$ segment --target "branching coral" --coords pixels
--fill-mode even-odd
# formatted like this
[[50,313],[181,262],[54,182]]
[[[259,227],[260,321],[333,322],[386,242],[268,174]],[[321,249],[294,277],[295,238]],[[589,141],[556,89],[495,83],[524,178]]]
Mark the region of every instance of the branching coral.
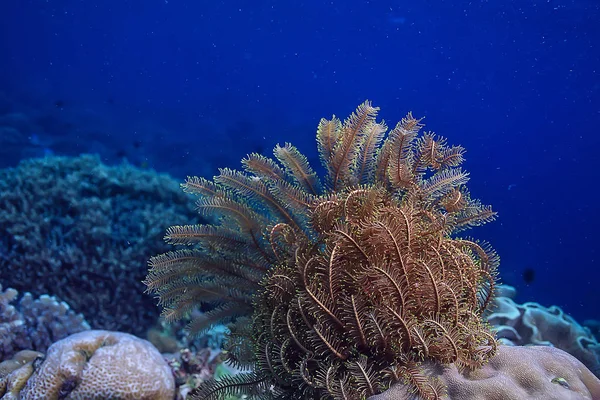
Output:
[[144,286],[140,283],[145,274],[144,265],[149,254],[168,250],[160,238],[169,219],[183,221],[196,218],[188,196],[178,190],[177,183],[170,177],[138,169],[126,164],[114,167],[104,166],[96,156],[84,155],[76,158],[58,157],[24,160],[16,168],[0,170],[0,281],[3,285],[30,292],[35,296],[46,294],[57,296],[78,312],[82,312],[93,327],[126,331],[142,335],[157,319],[159,312],[150,296],[143,295]]
[[45,352],[51,344],[72,334],[91,329],[81,314],[78,314],[71,310],[68,304],[48,295],[43,295],[36,299],[29,293],[20,296],[17,290],[10,288],[3,290],[0,284],[0,361],[9,359],[16,353],[23,350],[32,350]]
[[235,320],[227,345],[229,362],[253,371],[211,383],[197,390],[193,398],[214,398],[238,392],[262,398],[294,399],[317,398],[357,399],[380,393],[396,381],[403,381],[424,399],[438,399],[445,389],[435,380],[429,380],[419,369],[423,360],[455,365],[462,369],[477,369],[496,353],[496,340],[481,316],[493,297],[498,257],[487,244],[453,234],[494,219],[492,209],[471,198],[465,187],[469,175],[459,168],[465,149],[447,145],[446,140],[431,133],[418,134],[423,125],[409,114],[388,133],[384,123],[375,121],[378,109],[365,102],[343,124],[338,118],[320,121],[317,134],[319,152],[328,176],[323,184],[296,148],[289,144],[274,148],[276,161],[253,153],[243,161],[245,172],[223,169],[213,182],[200,178],[189,178],[183,186],[186,191],[199,195],[198,208],[204,217],[217,216],[213,225],[173,226],[167,231],[166,240],[175,245],[197,245],[194,249],[175,251],[151,258],[147,286],[160,297],[167,319],[177,319],[204,302],[218,302],[218,307],[191,322],[190,329],[199,333],[217,322]]

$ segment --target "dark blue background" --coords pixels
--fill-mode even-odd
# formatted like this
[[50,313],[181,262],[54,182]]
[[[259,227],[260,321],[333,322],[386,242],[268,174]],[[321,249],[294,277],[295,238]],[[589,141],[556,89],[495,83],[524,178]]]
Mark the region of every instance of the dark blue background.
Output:
[[[415,116],[425,116],[426,127],[449,138],[450,143],[466,146],[472,193],[501,213],[497,222],[471,232],[478,238],[488,239],[502,256],[501,275],[504,282],[518,286],[520,301],[534,300],[546,305],[557,304],[579,319],[596,318],[600,295],[598,264],[598,183],[600,107],[600,7],[594,0],[494,1],[317,1],[49,0],[3,1],[0,7],[0,114],[21,113],[29,118],[20,128],[21,137],[0,149],[0,166],[15,165],[19,158],[47,153],[72,154],[97,151],[108,164],[125,157],[131,162],[171,173],[180,178],[190,174],[212,176],[220,166],[239,167],[239,159],[251,151],[270,152],[274,144],[292,141],[316,163],[314,136],[317,121],[334,113],[343,118],[366,98],[382,108],[381,116],[391,125],[411,109]],[[526,269],[534,269],[535,279],[528,285],[521,276]]]

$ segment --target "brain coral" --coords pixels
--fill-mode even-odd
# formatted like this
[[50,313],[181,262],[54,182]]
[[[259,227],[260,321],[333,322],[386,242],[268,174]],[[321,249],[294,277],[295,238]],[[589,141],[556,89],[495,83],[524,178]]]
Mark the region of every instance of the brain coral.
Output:
[[4,359],[0,364],[0,393],[2,400],[15,400],[20,398],[20,392],[26,384],[33,371],[33,363],[45,354],[39,352],[28,350],[21,350],[14,355],[11,359]]
[[53,344],[49,349],[41,365],[37,366],[21,392],[21,398],[31,400],[46,400],[55,399],[78,400],[110,399],[129,400],[173,400],[175,393],[174,379],[170,368],[157,350],[147,341],[126,333],[93,330],[74,334]]
[[161,237],[168,221],[184,221],[197,218],[187,196],[179,190],[179,185],[167,175],[161,175],[126,164],[112,167],[103,165],[97,157],[87,155],[74,158],[52,157],[22,161],[16,168],[0,170],[0,279],[4,286],[31,292],[34,296],[53,295],[68,303],[75,311],[83,313],[92,327],[124,331],[141,334],[154,323],[159,313],[154,300],[144,293],[143,280],[147,255],[166,249]]

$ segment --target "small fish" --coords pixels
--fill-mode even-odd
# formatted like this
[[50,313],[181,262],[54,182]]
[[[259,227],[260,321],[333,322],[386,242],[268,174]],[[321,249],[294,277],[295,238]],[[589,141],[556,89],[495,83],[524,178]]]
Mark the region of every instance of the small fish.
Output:
[[525,283],[530,284],[534,281],[535,277],[535,270],[532,268],[527,268],[523,271],[522,275],[523,279],[525,282]]
[[551,382],[552,383],[558,384],[568,389],[570,388],[570,386],[566,380],[567,379],[565,379],[561,377],[556,377],[552,379]]

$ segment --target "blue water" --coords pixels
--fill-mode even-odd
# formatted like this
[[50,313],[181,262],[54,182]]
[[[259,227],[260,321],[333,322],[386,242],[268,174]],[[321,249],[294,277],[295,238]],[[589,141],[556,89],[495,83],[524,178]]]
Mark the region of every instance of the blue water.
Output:
[[425,116],[426,127],[465,147],[472,194],[499,212],[499,220],[471,233],[492,243],[502,257],[501,280],[518,288],[518,301],[534,300],[546,306],[557,304],[578,319],[597,318],[600,301],[598,188],[600,100],[600,4],[593,0],[531,1],[339,1],[23,0],[0,3],[0,115],[22,114],[17,130],[0,132],[0,167],[14,166],[20,159],[48,154],[98,153],[110,165],[124,158],[137,165],[171,173],[180,180],[187,175],[213,176],[219,167],[239,167],[240,158],[252,151],[269,153],[275,144],[292,141],[316,164],[315,129],[320,117],[345,116],[367,98],[382,109],[381,115],[390,125],[412,110],[415,116]]

